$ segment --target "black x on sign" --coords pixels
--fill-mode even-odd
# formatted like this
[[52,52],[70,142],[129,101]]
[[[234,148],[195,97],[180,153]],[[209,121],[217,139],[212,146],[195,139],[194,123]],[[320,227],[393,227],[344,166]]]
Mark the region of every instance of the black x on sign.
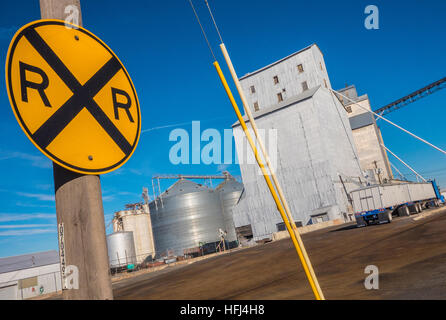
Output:
[[70,170],[87,174],[99,174],[109,172],[118,168],[128,160],[134,151],[139,140],[141,119],[138,99],[132,82],[125,68],[110,48],[93,34],[82,28],[67,27],[63,21],[55,20],[39,20],[24,26],[17,32],[12,40],[8,51],[6,70],[7,88],[13,111],[20,125],[33,144],[53,161]]

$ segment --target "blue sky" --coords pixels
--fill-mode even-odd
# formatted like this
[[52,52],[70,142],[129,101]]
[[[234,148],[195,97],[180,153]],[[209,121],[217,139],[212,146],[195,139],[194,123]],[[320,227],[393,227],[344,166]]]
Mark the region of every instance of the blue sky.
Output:
[[[255,70],[313,43],[317,43],[323,52],[332,85],[335,89],[354,83],[360,94],[367,93],[375,109],[445,76],[446,67],[445,14],[446,2],[442,0],[370,1],[336,1],[210,0],[215,15],[239,75]],[[211,58],[187,0],[155,1],[83,1],[81,3],[84,26],[105,41],[117,54],[126,67],[136,87],[142,111],[142,133],[138,148],[132,158],[119,170],[101,177],[106,223],[110,221],[113,212],[120,209],[127,203],[139,201],[143,186],[149,186],[153,174],[214,174],[226,169],[235,175],[240,175],[238,166],[221,167],[214,165],[172,165],[169,161],[169,149],[174,143],[168,139],[171,130],[178,127],[190,130],[192,120],[201,120],[201,129],[214,128],[222,131],[235,121],[235,117],[211,63]],[[57,248],[57,239],[52,164],[31,143],[21,130],[11,110],[6,91],[4,77],[0,77],[0,224],[0,257]],[[389,114],[388,118],[442,148],[446,148],[446,134],[444,128],[446,89]],[[446,188],[446,156],[382,122],[382,134],[387,146],[427,178],[435,178]],[[8,45],[15,31],[23,25],[40,17],[39,0],[5,1],[0,11],[0,60],[5,61]],[[370,4],[377,5],[380,11],[380,30],[368,30],[364,28],[364,8]],[[203,1],[194,0],[220,60],[217,37],[210,23]],[[408,171],[391,158],[392,162],[404,173]],[[150,129],[175,124],[181,125],[158,129]]]

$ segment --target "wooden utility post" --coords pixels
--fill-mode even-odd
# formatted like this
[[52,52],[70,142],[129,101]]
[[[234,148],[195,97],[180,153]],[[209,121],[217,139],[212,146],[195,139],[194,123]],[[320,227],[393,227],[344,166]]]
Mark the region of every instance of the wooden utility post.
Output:
[[[113,299],[105,231],[104,213],[102,199],[100,177],[96,175],[85,175],[73,172],[53,163],[57,220],[59,228],[63,225],[65,262],[66,266],[72,265],[77,267],[79,272],[79,289],[63,290],[63,299]],[[68,14],[64,12],[68,5],[75,5],[79,12],[79,25],[82,25],[80,0],[40,0],[41,19],[56,19],[65,20]]]

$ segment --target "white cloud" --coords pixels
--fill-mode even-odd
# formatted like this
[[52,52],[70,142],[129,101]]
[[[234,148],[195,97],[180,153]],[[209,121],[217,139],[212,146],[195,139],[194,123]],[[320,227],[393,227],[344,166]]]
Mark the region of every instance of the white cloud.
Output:
[[129,195],[133,194],[133,193],[125,191],[121,191],[116,193],[119,195]]
[[21,152],[10,152],[2,151],[4,152],[0,152],[0,161],[4,160],[17,159],[25,160],[30,162],[33,167],[43,168],[48,169],[48,168],[52,168],[52,164],[50,160],[47,158],[43,156],[37,156]]
[[[0,236],[22,236],[57,232],[56,223],[25,223],[23,224],[0,224]],[[11,214],[5,213],[0,213],[0,223],[25,221],[30,220],[35,221],[40,219],[43,220],[56,220],[56,214],[38,213]]]
[[0,222],[4,222],[21,221],[39,219],[56,219],[56,214],[40,213],[26,213],[22,214],[12,213],[0,213]]
[[107,177],[118,176],[123,174],[127,171],[122,167],[118,169],[111,172],[107,174]]
[[19,201],[17,203],[16,201],[16,206],[23,207],[30,207],[49,208],[53,208],[56,206],[54,205],[48,205],[36,204],[26,203]]
[[0,229],[17,229],[32,228],[36,228],[51,227],[55,227],[55,225],[53,224],[21,224],[23,225],[18,224],[14,225],[0,225]]
[[36,188],[40,190],[49,190],[53,189],[53,185],[51,184],[39,184],[35,185]]
[[46,228],[42,229],[28,229],[16,230],[0,231],[0,236],[22,236],[39,234],[52,233],[57,233],[57,229],[55,228],[51,229]]
[[107,195],[109,196],[104,196],[103,195],[102,200],[106,202],[114,200],[114,196],[112,195]]
[[55,201],[55,196],[50,194],[44,194],[32,193],[16,192],[16,194],[22,196],[31,198],[35,198],[41,201]]
[[147,129],[141,130],[141,133],[145,133],[150,131],[162,129],[167,128],[181,126],[188,125],[192,123],[192,121],[187,121],[189,122],[185,122],[179,123],[166,125],[162,126],[154,127]]
[[[141,133],[144,133],[156,130],[167,128],[175,127],[179,127],[192,124],[192,119],[191,121],[178,123],[172,124],[168,124],[161,126],[154,127],[146,129],[141,130]],[[228,119],[233,119],[233,117],[231,116],[222,116],[220,117],[210,118],[202,120],[200,120],[201,123],[213,121],[217,120]]]
[[139,176],[143,175],[143,172],[137,169],[129,169],[130,173],[132,173],[136,175],[140,175]]

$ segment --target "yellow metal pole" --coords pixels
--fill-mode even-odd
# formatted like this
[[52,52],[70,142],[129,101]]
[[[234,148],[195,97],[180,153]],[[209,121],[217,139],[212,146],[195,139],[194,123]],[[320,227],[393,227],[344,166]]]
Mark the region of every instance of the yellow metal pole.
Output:
[[248,104],[237,75],[234,68],[228,52],[223,42],[222,44],[221,42],[220,47],[233,79],[237,89],[242,102],[243,107],[246,115],[247,115],[252,128],[269,170],[280,199],[283,204],[289,220],[294,230],[298,230],[293,219],[287,202],[283,194],[283,192],[273,169],[268,155],[265,148],[262,140],[258,133],[258,130],[253,116]]
[[301,247],[298,242],[295,233],[292,228],[284,210],[269,177],[262,160],[259,155],[256,147],[250,133],[234,98],[221,69],[217,61],[216,60],[213,64],[216,69],[222,83],[239,121],[255,156],[257,162],[262,172],[268,187],[272,195],[281,216],[289,233],[302,265],[316,299],[319,300],[325,299],[320,294],[318,290],[313,277],[309,269],[308,264],[303,254]]
[[224,43],[220,43],[220,47],[233,79],[241,99],[245,111],[253,130],[266,163],[271,174],[272,179],[291,225],[304,257],[307,262],[311,275],[314,280],[317,290],[322,300],[324,300],[324,296],[307,253],[304,245],[291,213],[291,211],[285,197],[282,189],[274,171],[262,140],[258,133],[257,127],[254,118],[250,109],[234,67]]

